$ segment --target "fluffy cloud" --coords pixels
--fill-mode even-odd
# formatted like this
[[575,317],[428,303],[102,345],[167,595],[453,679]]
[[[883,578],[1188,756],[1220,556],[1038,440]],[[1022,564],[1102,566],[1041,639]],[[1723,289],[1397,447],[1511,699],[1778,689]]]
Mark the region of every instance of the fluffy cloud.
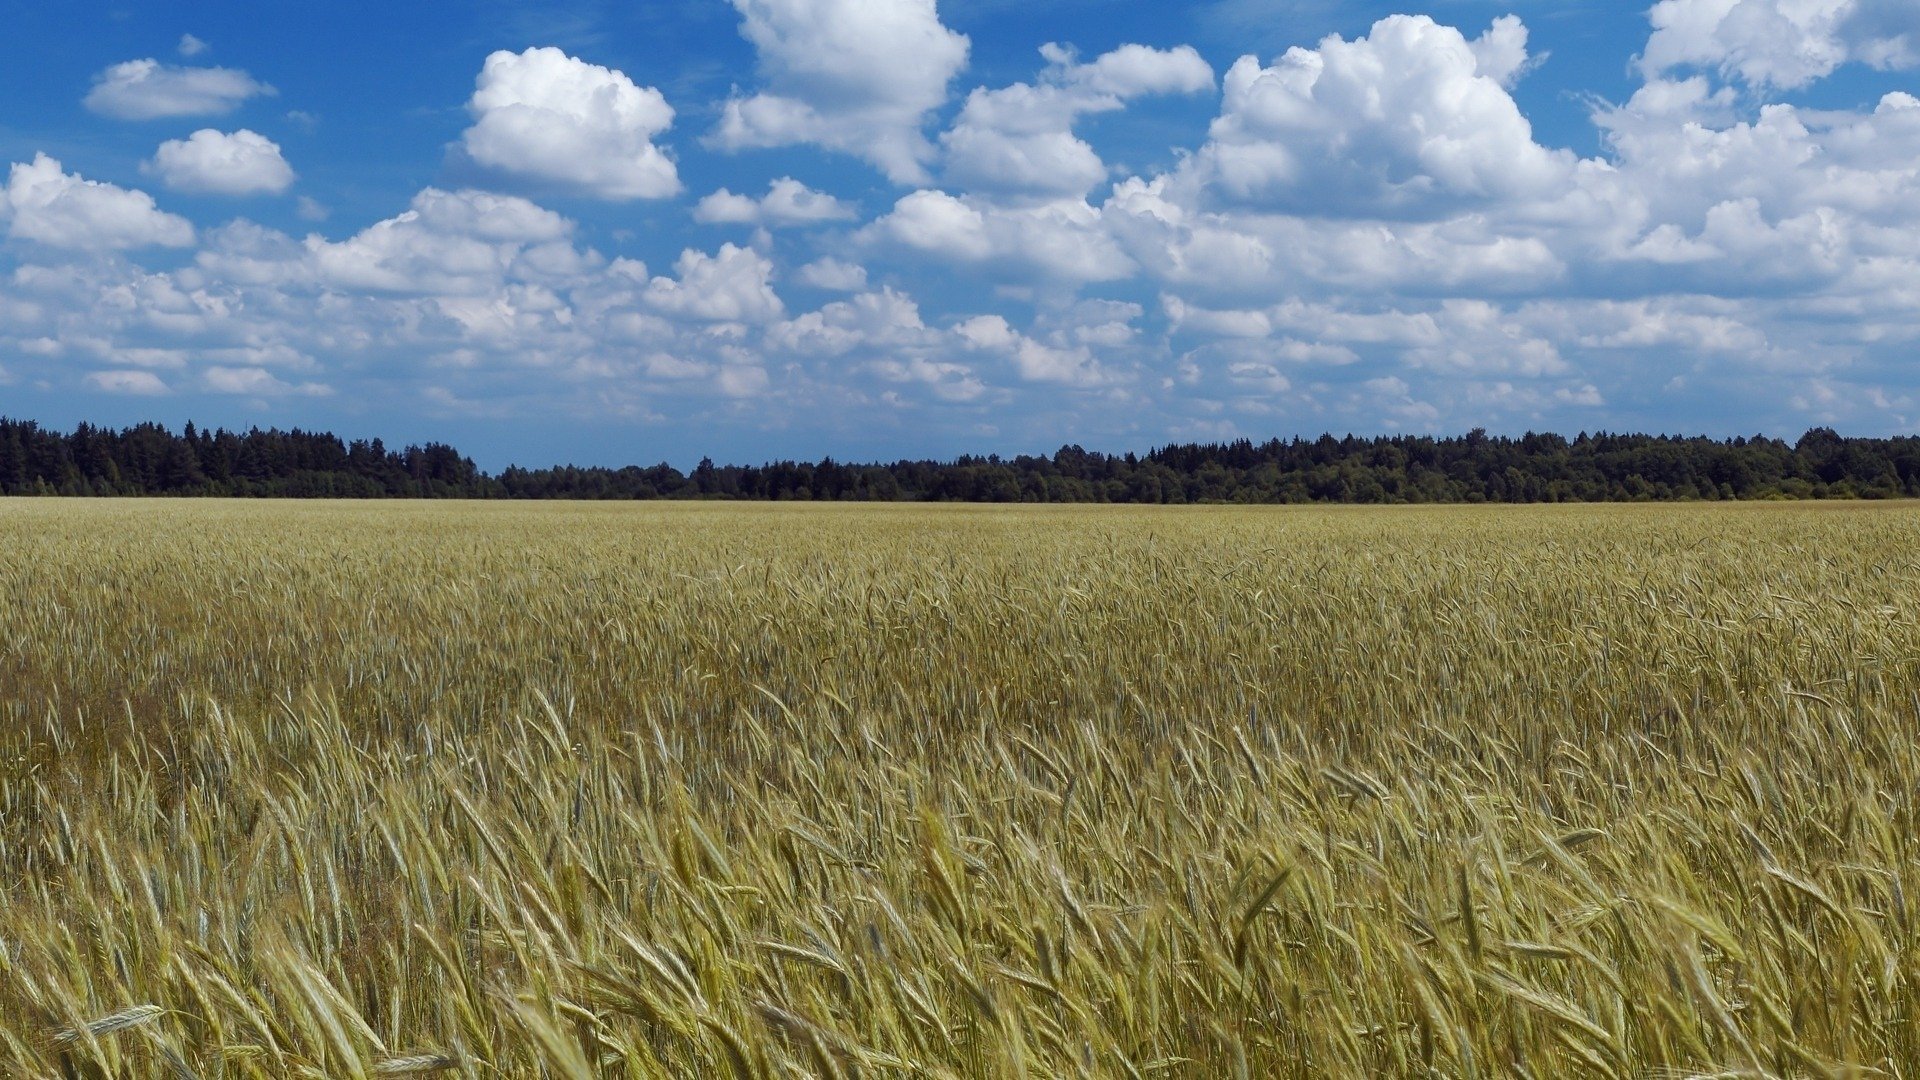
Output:
[[143,167],[171,190],[226,195],[281,194],[294,182],[295,174],[283,156],[279,145],[246,128],[230,134],[203,128],[183,140],[169,140],[161,144],[152,161]]
[[[1393,18],[1356,43],[1328,38],[1317,51],[1295,49],[1271,68],[1243,59],[1228,76],[1221,114],[1203,151],[1168,176],[1124,181],[1098,210],[1099,226],[1148,275],[1228,311],[1260,295],[1522,297],[1572,291],[1627,297],[1673,291],[1729,296],[1885,293],[1899,266],[1918,269],[1912,236],[1920,215],[1920,100],[1894,92],[1868,112],[1817,111],[1773,104],[1743,117],[1738,99],[1701,78],[1651,80],[1625,106],[1599,106],[1594,114],[1610,153],[1589,161],[1538,146],[1502,85],[1528,66],[1524,26],[1505,18],[1476,41],[1422,19]],[[928,202],[913,216],[923,238],[941,236],[957,261],[976,257],[990,209]]]
[[1524,27],[1504,19],[1477,42],[1424,16],[1392,16],[1375,23],[1368,36],[1351,41],[1329,36],[1316,50],[1293,47],[1271,67],[1243,56],[1225,76],[1223,108],[1193,166],[1194,179],[1222,201],[1283,211],[1421,217],[1449,212],[1465,206],[1554,195],[1568,180],[1574,156],[1542,147],[1505,86],[1524,66]]
[[1641,68],[1654,77],[1679,67],[1707,68],[1763,89],[1796,89],[1826,76],[1850,61],[1887,69],[1920,66],[1920,32],[1910,0],[1662,0],[1648,13],[1655,29],[1640,60]]
[[215,257],[202,264],[231,272],[223,256],[242,264],[251,256],[265,255],[253,261],[288,283],[309,280],[342,291],[458,297],[486,296],[495,293],[509,281],[537,281],[546,263],[573,264],[598,261],[596,256],[578,254],[567,241],[573,229],[569,221],[524,199],[473,191],[448,192],[429,188],[416,195],[409,210],[337,243],[313,235],[296,251],[270,234],[245,232],[226,237],[235,246],[216,245]]
[[652,140],[671,126],[675,113],[658,89],[637,86],[624,73],[571,57],[557,48],[529,48],[520,54],[500,50],[487,57],[468,108],[475,122],[462,136],[462,146],[474,161],[501,172],[612,200],[669,197],[681,190],[675,163]]
[[857,292],[866,289],[868,277],[865,267],[826,257],[802,266],[796,275],[796,280],[809,287],[838,292]]
[[769,328],[766,345],[777,354],[828,360],[904,389],[916,388],[943,402],[1008,401],[1008,385],[1035,384],[1110,391],[1128,382],[1129,374],[1102,363],[1094,354],[1099,344],[1122,344],[1131,334],[1125,323],[1140,312],[1135,305],[1098,302],[1063,313],[1050,325],[1023,332],[1001,315],[987,314],[965,318],[944,329],[927,325],[912,298],[888,288],[843,299]]
[[1120,184],[1099,211],[1102,226],[1131,260],[1159,281],[1227,302],[1284,294],[1473,293],[1523,293],[1559,286],[1568,276],[1565,260],[1550,241],[1557,237],[1507,227],[1492,214],[1472,213],[1426,223],[1301,216],[1232,207],[1218,210],[1197,204],[1194,189],[1167,176],[1149,182],[1136,179]]
[[1054,79],[1060,83],[1126,101],[1143,96],[1158,94],[1191,94],[1213,89],[1213,70],[1191,46],[1181,46],[1170,49],[1160,49],[1138,44],[1123,45],[1087,64],[1078,64],[1072,50],[1057,44],[1042,46],[1041,53],[1054,67]]
[[868,231],[869,236],[883,236],[904,246],[962,261],[981,261],[993,254],[994,244],[987,234],[985,214],[961,199],[941,191],[917,191],[899,200],[891,213],[878,220]]
[[1100,212],[1081,200],[1059,200],[1026,206],[1002,207],[978,198],[956,196],[937,190],[920,190],[899,199],[892,211],[861,230],[860,237],[866,243],[922,253],[961,263],[990,266],[1060,285],[1119,280],[1131,276],[1138,268],[1108,232]]
[[[522,197],[429,188],[382,222],[304,238],[243,220],[207,230],[189,265],[149,270],[121,252],[146,243],[191,244],[193,229],[140,193],[71,176],[49,158],[15,166],[0,200],[8,263],[0,274],[0,351],[14,380],[104,392],[236,395],[232,408],[268,410],[333,391],[439,412],[533,413],[770,430],[849,432],[961,448],[999,439],[1097,438],[1125,443],[1306,429],[1661,426],[1738,415],[1744,428],[1831,421],[1891,429],[1920,423],[1906,362],[1920,341],[1920,97],[1892,92],[1852,110],[1768,103],[1802,69],[1723,43],[1701,53],[1661,54],[1683,8],[1713,14],[1710,39],[1761,13],[1795,20],[1804,40],[1840,42],[1844,61],[1902,65],[1911,6],[1821,1],[1662,6],[1638,92],[1592,111],[1601,150],[1588,159],[1538,144],[1510,91],[1539,61],[1518,18],[1501,18],[1477,37],[1420,18],[1390,17],[1356,40],[1332,37],[1269,62],[1246,57],[1226,77],[1217,118],[1172,169],[1117,180],[1076,128],[1149,95],[1204,91],[1213,74],[1192,50],[1127,46],[1086,61],[1054,46],[1030,81],[973,91],[935,144],[921,129],[966,53],[926,5],[888,5],[948,67],[900,60],[903,22],[842,20],[838,0],[741,2],[765,81],[734,100],[715,142],[806,141],[867,156],[902,177],[933,172],[859,227],[684,251],[663,273],[591,250],[571,221]],[[476,93],[467,154],[489,168],[588,195],[629,191],[650,150],[678,182],[654,141],[672,117],[655,92],[554,50],[496,54]],[[716,190],[691,208],[697,221],[769,228],[854,220],[855,207],[784,176],[763,188]],[[808,75],[798,41],[825,57],[834,34],[886,39],[874,64]],[[542,176],[482,156],[527,132],[555,140]],[[204,132],[169,143],[149,168],[171,187],[177,158],[252,134]],[[781,296],[786,283],[826,293],[810,311]],[[727,124],[796,116],[798,135]],[[899,283],[933,282],[922,307]],[[658,242],[636,223],[621,245]],[[632,123],[634,98],[659,113]],[[1151,313],[1127,299],[1161,295]]]
[[779,351],[810,356],[843,356],[857,349],[896,350],[917,350],[937,343],[939,334],[924,324],[917,305],[907,296],[890,288],[874,292],[864,292],[846,300],[836,301],[772,327],[767,338]]
[[1920,98],[1888,93],[1871,112],[1818,112],[1785,105],[1767,105],[1751,120],[1713,120],[1702,117],[1718,106],[1696,79],[1685,93],[1658,82],[1626,105],[1597,117],[1616,158],[1614,171],[1595,181],[1611,188],[1616,221],[1628,226],[1596,245],[1595,254],[1611,264],[1639,289],[1675,288],[1726,295],[1848,289],[1895,264],[1914,266],[1920,249],[1910,238],[1920,223]]
[[890,288],[837,301],[770,328],[767,337],[768,348],[780,354],[833,360],[843,373],[850,369],[870,374],[893,387],[922,389],[940,401],[975,402],[989,391],[972,366],[959,358],[968,348],[956,332],[938,330],[924,323],[917,304],[909,297]]
[[[339,241],[294,238],[246,221],[214,230],[191,268],[151,273],[117,260],[34,269],[0,286],[0,302],[18,303],[22,318],[0,329],[0,348],[82,369],[65,377],[99,392],[191,392],[253,398],[250,408],[334,393],[342,378],[379,377],[389,394],[411,393],[436,412],[474,412],[504,392],[530,404],[651,415],[649,402],[672,399],[676,416],[784,399],[790,409],[808,402],[895,409],[967,406],[1007,398],[999,384],[1111,388],[1123,381],[1094,351],[1128,342],[1133,305],[1098,304],[1030,331],[995,316],[930,327],[911,298],[894,289],[864,290],[790,318],[772,286],[774,263],[761,252],[733,245],[683,252],[670,274],[654,276],[632,260],[606,261],[571,247],[571,223],[522,199],[428,189],[406,211]],[[835,288],[856,287],[865,275],[858,266],[821,259],[808,275]]]
[[1175,330],[1221,335],[1233,345],[1187,353],[1189,362],[1207,356],[1223,356],[1234,363],[1256,358],[1288,365],[1342,367],[1359,362],[1364,355],[1391,360],[1402,366],[1457,375],[1538,377],[1566,375],[1570,369],[1552,339],[1531,320],[1501,306],[1478,300],[1445,300],[1420,308],[1389,306],[1366,308],[1353,305],[1290,300],[1264,308],[1244,310],[1208,310],[1171,296],[1163,299]]
[[924,183],[934,150],[922,131],[927,114],[947,101],[949,83],[966,65],[970,41],[940,24],[934,0],[732,0],[742,17],[742,33],[757,50],[759,71],[767,87],[763,92],[729,101],[712,141],[727,149],[812,143],[861,157],[898,183]]
[[0,219],[6,222],[8,236],[56,247],[87,251],[119,250],[149,246],[184,247],[193,244],[196,232],[186,219],[160,210],[149,194],[65,173],[60,162],[41,153],[30,163],[13,163],[5,190],[0,195]]
[[703,198],[694,208],[695,220],[707,223],[797,226],[847,220],[857,216],[854,208],[828,194],[814,190],[788,176],[772,181],[766,195],[758,199],[745,195],[737,195],[723,188]]
[[1119,377],[1095,358],[1091,349],[1083,345],[1066,347],[1047,343],[1015,330],[1002,315],[979,315],[960,323],[954,331],[971,351],[1009,361],[1022,381],[1055,384],[1083,388],[1101,387],[1114,383]]
[[1496,19],[1490,29],[1470,44],[1477,62],[1477,73],[1495,80],[1505,87],[1511,87],[1530,70],[1545,60],[1545,56],[1532,56],[1528,50],[1529,32],[1518,16],[1507,15]]
[[1037,84],[1018,83],[1001,89],[973,90],[955,124],[940,138],[946,157],[944,176],[949,184],[975,192],[1037,197],[1081,197],[1107,176],[1106,167],[1091,146],[1074,135],[1071,128],[1080,116],[1120,110],[1132,98],[1153,94],[1202,92],[1214,86],[1213,71],[1190,46],[1165,51],[1129,44],[1082,65],[1067,51],[1052,44],[1041,51],[1050,63]]
[[646,302],[656,310],[703,320],[761,323],[778,318],[785,309],[769,283],[774,269],[770,261],[755,250],[724,243],[715,256],[690,249],[684,251],[676,264],[677,279],[656,276],[648,285],[645,295]]
[[165,65],[154,59],[139,59],[113,65],[98,75],[83,104],[95,113],[127,121],[177,117],[227,114],[252,97],[276,93],[272,87],[259,82],[243,71],[225,68],[200,68]]

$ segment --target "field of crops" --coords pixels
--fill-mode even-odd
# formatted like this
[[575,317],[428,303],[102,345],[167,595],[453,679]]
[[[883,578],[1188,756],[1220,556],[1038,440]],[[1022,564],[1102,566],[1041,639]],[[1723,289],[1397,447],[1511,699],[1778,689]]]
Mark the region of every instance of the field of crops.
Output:
[[0,501],[0,1077],[1155,1077],[1920,1075],[1920,508],[1910,505],[1390,509],[1185,509]]

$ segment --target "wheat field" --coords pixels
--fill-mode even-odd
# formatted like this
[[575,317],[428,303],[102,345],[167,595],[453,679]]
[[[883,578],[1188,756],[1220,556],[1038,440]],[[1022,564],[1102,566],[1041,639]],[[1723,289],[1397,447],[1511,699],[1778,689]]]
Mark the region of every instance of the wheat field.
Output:
[[1348,509],[328,504],[0,501],[0,1074],[9,1077],[813,1077],[1920,1076],[1920,955],[1914,801],[1920,786],[1920,507],[1899,504]]

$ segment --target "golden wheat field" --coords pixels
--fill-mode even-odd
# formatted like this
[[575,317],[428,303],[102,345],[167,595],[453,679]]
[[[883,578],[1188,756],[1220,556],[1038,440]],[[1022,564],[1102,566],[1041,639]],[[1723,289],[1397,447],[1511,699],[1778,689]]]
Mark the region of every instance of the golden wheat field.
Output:
[[1378,509],[293,504],[0,501],[0,1075],[8,1077],[809,1077],[1920,1076],[1920,821],[1920,508],[1911,505]]

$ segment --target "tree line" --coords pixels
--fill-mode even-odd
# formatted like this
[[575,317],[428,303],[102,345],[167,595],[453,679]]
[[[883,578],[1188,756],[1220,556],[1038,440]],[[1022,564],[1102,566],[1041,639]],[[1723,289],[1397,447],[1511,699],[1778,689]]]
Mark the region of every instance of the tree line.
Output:
[[1479,428],[1463,436],[1321,437],[1162,446],[1143,455],[1098,453],[1069,444],[1053,454],[897,461],[887,464],[781,461],[754,466],[701,464],[688,474],[663,463],[649,467],[511,467],[490,475],[453,447],[438,442],[392,450],[379,439],[346,441],[328,432],[170,428],[150,423],[116,430],[83,424],[65,433],[0,417],[0,495],[144,495],[314,498],[679,499],[1172,503],[1447,503],[1920,497],[1920,437],[1850,438],[1815,427],[1793,442],[1762,436],[1722,439],[1633,434],[1494,436]]

